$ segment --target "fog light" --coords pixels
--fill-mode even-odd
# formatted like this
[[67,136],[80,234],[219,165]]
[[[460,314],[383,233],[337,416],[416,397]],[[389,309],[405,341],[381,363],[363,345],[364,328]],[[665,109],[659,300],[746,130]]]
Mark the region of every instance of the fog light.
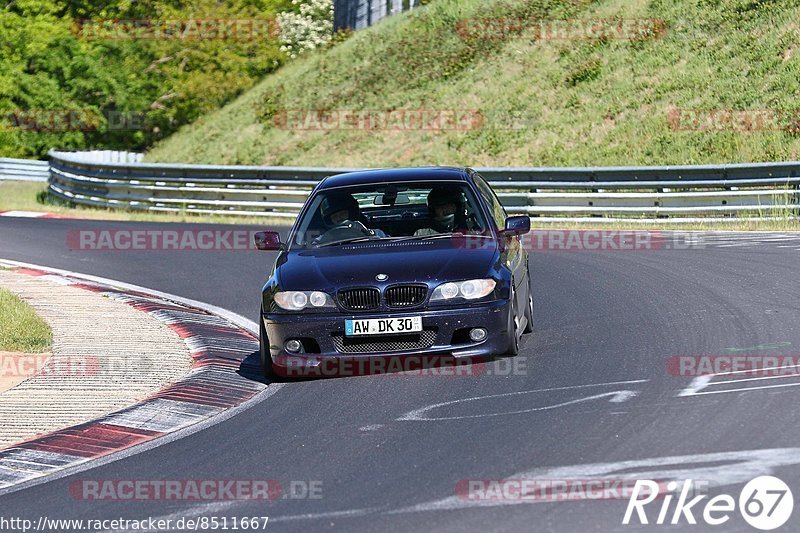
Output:
[[483,341],[487,337],[487,333],[486,329],[480,328],[475,328],[470,331],[469,336],[472,341],[477,342]]
[[292,353],[297,353],[301,351],[302,345],[300,341],[292,339],[285,342],[284,346],[286,351]]

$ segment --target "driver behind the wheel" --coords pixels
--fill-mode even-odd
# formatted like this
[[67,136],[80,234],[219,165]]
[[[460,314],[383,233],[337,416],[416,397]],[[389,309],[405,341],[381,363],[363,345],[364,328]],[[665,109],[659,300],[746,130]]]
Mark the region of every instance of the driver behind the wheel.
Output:
[[343,195],[330,195],[323,199],[321,206],[321,212],[323,221],[328,228],[331,228],[342,225],[349,221],[358,221],[360,218],[360,209],[356,200],[348,193]]
[[324,198],[320,206],[320,211],[326,231],[314,241],[318,243],[326,240],[335,232],[342,238],[361,236],[361,228],[372,236],[385,237],[385,233],[379,229],[371,229],[366,226],[367,219],[362,215],[358,202],[349,194],[332,194]]

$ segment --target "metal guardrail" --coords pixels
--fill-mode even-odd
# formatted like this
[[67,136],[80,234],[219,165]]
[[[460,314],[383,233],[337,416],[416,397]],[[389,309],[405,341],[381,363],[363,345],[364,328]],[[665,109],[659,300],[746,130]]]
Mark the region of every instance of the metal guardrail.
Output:
[[102,163],[141,163],[143,159],[143,153],[122,151],[106,150],[92,150],[90,151],[72,152],[80,155],[81,160],[85,162]]
[[[800,212],[800,162],[750,164],[646,167],[548,168],[481,168],[477,169],[495,188],[509,213],[525,214],[542,219],[576,220],[591,216],[593,221],[624,218],[678,221],[702,219],[711,220],[740,216],[756,218],[795,218]],[[51,151],[49,188],[53,194],[76,204],[155,211],[281,217],[294,218],[313,186],[323,177],[360,169],[330,168],[222,166],[88,161],[82,153]]]
[[49,175],[48,169],[49,165],[47,161],[43,161],[23,159],[0,158],[0,181],[5,180],[34,181],[47,182]]

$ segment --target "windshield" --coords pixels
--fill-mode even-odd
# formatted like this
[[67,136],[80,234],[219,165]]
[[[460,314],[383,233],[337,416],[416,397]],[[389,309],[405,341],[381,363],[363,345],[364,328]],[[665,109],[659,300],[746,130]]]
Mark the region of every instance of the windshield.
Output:
[[331,246],[358,241],[442,238],[457,233],[472,235],[486,234],[488,227],[485,217],[470,188],[462,182],[441,182],[435,183],[422,183],[378,184],[323,190],[316,195],[297,226],[298,230],[292,240],[292,247],[298,248]]

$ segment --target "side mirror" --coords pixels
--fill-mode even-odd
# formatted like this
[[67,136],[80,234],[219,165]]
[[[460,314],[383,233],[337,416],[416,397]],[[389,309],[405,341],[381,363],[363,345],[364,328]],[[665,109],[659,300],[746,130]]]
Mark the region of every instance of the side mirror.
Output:
[[505,229],[503,230],[503,234],[509,237],[523,235],[530,232],[530,218],[527,216],[511,216],[506,219],[505,224]]
[[255,247],[259,250],[283,250],[283,245],[278,232],[270,231],[261,231],[254,234]]

